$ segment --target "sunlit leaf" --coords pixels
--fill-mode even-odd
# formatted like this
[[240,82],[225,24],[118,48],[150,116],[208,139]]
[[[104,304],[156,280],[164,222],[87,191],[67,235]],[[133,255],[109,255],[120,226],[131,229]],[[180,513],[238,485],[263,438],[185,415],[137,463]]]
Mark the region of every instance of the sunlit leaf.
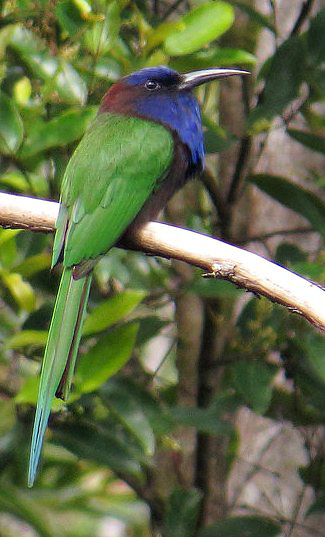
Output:
[[0,276],[4,284],[8,289],[21,309],[30,312],[35,308],[36,302],[36,297],[33,289],[29,283],[23,280],[22,276],[17,273],[9,273],[2,270]]
[[25,176],[17,170],[15,171],[11,171],[0,175],[0,184],[10,187],[16,191],[24,192],[29,192],[30,186]]
[[32,256],[28,257],[18,265],[15,266],[15,271],[21,274],[21,277],[28,278],[39,272],[48,268],[51,266],[51,255],[47,253],[39,253],[41,254],[36,254]]
[[[40,381],[40,374],[28,377],[17,394],[15,398],[15,404],[23,404],[36,405],[38,398],[39,387]],[[54,398],[51,407],[51,411],[56,412],[62,411],[65,404],[65,402],[60,399]],[[73,393],[69,398],[69,402],[73,401],[79,397],[73,397]]]
[[175,56],[189,54],[196,51],[226,32],[232,25],[234,18],[234,13],[231,5],[222,1],[210,2],[202,4],[183,16],[181,20],[185,25],[185,29],[174,33],[168,36],[165,41],[165,48],[168,54]]
[[196,69],[202,69],[211,68],[216,66],[220,67],[225,66],[223,67],[238,65],[254,65],[256,62],[256,58],[250,53],[244,50],[236,48],[214,47],[209,47],[209,49],[200,51],[189,55],[172,58],[170,63],[173,68],[180,71],[188,71]]
[[0,91],[0,152],[7,154],[15,153],[19,147],[23,139],[23,123],[17,108],[13,100],[9,98],[6,94]]
[[121,368],[129,359],[135,343],[138,327],[138,323],[131,323],[117,328],[111,331],[99,340],[82,358],[79,363],[75,381],[76,391],[83,393],[94,391]]
[[37,173],[29,173],[28,175],[29,183],[30,181],[32,191],[35,196],[42,198],[46,198],[50,196],[50,187],[49,182],[46,177],[45,175],[41,175]]
[[306,190],[298,185],[293,183],[282,177],[263,174],[249,176],[249,180],[266,193],[287,207],[295,211],[308,220],[316,230],[325,235],[325,206],[321,199],[311,192]]
[[7,340],[7,344],[8,348],[14,349],[32,345],[32,346],[41,347],[45,346],[47,339],[48,332],[41,330],[21,330],[12,336]]
[[124,318],[134,310],[146,295],[146,292],[139,290],[127,290],[113,296],[97,305],[88,315],[85,321],[83,332],[83,335],[88,335],[100,332],[104,330]]
[[30,80],[28,77],[24,76],[19,81],[18,80],[14,86],[14,93],[15,99],[19,104],[23,106],[27,104],[31,96],[32,90],[32,88]]
[[2,247],[6,242],[10,241],[15,237],[22,232],[22,230],[16,229],[0,229],[0,247]]
[[152,29],[147,35],[146,38],[147,40],[146,45],[144,48],[145,52],[147,53],[155,47],[161,44],[168,36],[176,31],[183,31],[186,27],[185,23],[181,20],[175,21],[169,21],[162,23],[157,27]]
[[57,68],[54,79],[57,90],[60,96],[65,102],[74,103],[84,104],[86,100],[87,96],[87,88],[85,83],[72,65],[68,63],[63,60],[61,60]]

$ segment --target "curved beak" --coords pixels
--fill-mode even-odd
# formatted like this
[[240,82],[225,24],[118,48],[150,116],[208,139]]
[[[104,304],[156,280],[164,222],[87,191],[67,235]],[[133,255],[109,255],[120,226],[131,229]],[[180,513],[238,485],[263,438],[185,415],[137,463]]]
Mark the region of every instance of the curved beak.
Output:
[[181,75],[182,80],[178,86],[180,90],[187,89],[191,89],[197,86],[213,80],[222,79],[230,76],[241,75],[246,75],[251,74],[247,71],[238,69],[216,68],[207,69],[196,71]]

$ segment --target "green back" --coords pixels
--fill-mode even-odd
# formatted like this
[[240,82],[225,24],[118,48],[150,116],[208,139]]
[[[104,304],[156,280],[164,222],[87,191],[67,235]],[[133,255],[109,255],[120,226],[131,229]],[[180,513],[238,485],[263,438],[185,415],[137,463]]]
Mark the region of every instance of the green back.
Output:
[[148,198],[165,177],[172,161],[174,144],[171,132],[160,124],[133,117],[117,116],[105,113],[97,116],[71,157],[63,179],[61,194],[62,207],[57,223],[57,230],[53,254],[53,265],[57,260],[62,246],[65,228],[69,220],[64,249],[64,266],[69,267],[104,254],[111,248],[138,213]]

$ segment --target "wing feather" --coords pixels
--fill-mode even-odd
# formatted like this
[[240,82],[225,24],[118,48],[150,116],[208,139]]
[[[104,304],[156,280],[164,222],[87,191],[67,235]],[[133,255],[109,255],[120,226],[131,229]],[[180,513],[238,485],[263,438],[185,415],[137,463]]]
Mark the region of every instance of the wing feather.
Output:
[[[61,202],[67,208],[69,222],[65,237],[64,256],[64,266],[69,267],[100,256],[109,250],[136,216],[153,191],[160,185],[172,162],[174,146],[173,138],[171,132],[160,124],[138,118],[101,114],[95,120],[79,144],[67,167],[62,186]],[[57,233],[62,236],[62,230],[59,226]]]

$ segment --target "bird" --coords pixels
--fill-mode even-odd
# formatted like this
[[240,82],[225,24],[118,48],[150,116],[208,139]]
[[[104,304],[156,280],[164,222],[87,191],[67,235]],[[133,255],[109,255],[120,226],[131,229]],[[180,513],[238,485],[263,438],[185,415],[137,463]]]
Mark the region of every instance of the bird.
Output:
[[52,268],[61,261],[63,270],[51,321],[41,371],[40,382],[32,435],[28,474],[28,486],[32,487],[36,477],[43,441],[54,396],[67,400],[71,385],[88,300],[93,268],[101,257],[107,253],[129,229],[155,219],[172,195],[204,167],[204,148],[202,124],[199,104],[192,90],[201,84],[234,75],[242,75],[247,73],[239,69],[211,68],[182,74],[166,66],[145,67],[122,78],[108,89],[102,100],[95,118],[86,131],[69,160],[62,181],[59,210],[53,247]]

